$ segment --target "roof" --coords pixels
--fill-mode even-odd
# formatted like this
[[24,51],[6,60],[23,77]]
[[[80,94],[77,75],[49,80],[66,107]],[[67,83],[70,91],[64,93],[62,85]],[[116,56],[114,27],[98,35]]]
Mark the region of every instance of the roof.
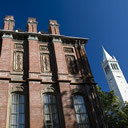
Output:
[[111,60],[112,58],[104,48],[105,47],[102,47],[103,51],[103,61],[107,60]]

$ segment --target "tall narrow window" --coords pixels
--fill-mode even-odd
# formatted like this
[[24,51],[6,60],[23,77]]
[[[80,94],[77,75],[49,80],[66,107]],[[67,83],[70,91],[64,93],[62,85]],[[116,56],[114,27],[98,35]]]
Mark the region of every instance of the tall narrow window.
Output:
[[110,70],[108,64],[105,68],[106,75],[107,74],[108,74]]
[[23,52],[15,52],[14,55],[14,71],[19,71],[19,72],[23,71]]
[[87,111],[85,106],[85,102],[84,101],[83,96],[78,95],[74,95],[73,97],[73,101],[76,114],[76,117],[78,125],[79,128],[89,128],[89,121]]
[[21,43],[15,43],[14,46],[14,51],[13,64],[13,70],[17,72],[23,72],[23,52],[24,54],[23,44]]
[[50,62],[50,58],[49,54],[41,54],[41,62],[42,72],[50,72],[51,71]]
[[45,128],[59,128],[59,121],[58,117],[57,108],[56,97],[53,95],[49,94],[45,94],[43,97],[44,109],[44,122]]
[[77,74],[78,72],[77,66],[75,58],[75,56],[70,55],[66,55],[66,60],[68,68],[68,70],[70,74]]
[[12,93],[11,109],[10,120],[10,128],[25,128],[25,109],[24,104],[25,102],[24,95],[15,93]]

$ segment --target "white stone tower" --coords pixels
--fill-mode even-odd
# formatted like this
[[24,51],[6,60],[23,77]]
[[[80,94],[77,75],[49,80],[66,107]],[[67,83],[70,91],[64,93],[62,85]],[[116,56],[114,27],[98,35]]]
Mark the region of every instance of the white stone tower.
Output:
[[110,90],[113,90],[116,97],[117,96],[118,96],[120,101],[123,103],[126,101],[128,102],[128,85],[124,76],[122,72],[118,63],[118,62],[114,56],[112,57],[108,54],[106,50],[103,47],[103,59],[102,66],[107,80]]

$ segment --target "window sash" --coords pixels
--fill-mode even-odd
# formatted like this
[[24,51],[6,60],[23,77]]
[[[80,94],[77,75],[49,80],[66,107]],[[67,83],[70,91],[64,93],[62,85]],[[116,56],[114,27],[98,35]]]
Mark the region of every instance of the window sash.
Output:
[[43,96],[44,111],[44,120],[45,128],[59,128],[59,122],[57,108],[56,97],[54,95],[46,94]]
[[25,103],[24,99],[25,101],[24,97],[25,99],[24,95],[20,94],[15,94],[17,93],[13,94],[12,95],[12,99],[11,108],[10,123],[10,128],[25,128],[25,107],[24,104]]
[[89,121],[87,112],[84,100],[83,96],[78,95],[74,95],[73,98],[74,107],[76,115],[76,118],[78,125],[79,128],[89,128]]

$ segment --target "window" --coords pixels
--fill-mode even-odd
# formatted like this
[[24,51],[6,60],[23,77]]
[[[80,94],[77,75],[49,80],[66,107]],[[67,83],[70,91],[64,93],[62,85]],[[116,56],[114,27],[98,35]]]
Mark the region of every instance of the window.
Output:
[[40,57],[41,69],[42,73],[51,73],[51,68],[50,55],[49,46],[48,45],[44,46],[46,45],[40,45]]
[[58,117],[57,108],[56,97],[54,95],[48,94],[44,94],[43,98],[44,108],[44,122],[45,128],[59,128],[59,121]]
[[108,73],[110,70],[108,64],[105,68],[106,75],[107,73],[108,75]]
[[77,74],[78,72],[76,61],[75,56],[69,55],[64,56],[66,57],[66,59],[68,70],[70,74]]
[[15,93],[12,93],[11,109],[10,120],[10,128],[25,128],[25,109],[24,104],[25,106],[25,100],[24,95]]
[[66,61],[69,74],[74,75],[78,74],[79,72],[78,68],[78,64],[76,60],[77,60],[74,50],[74,48],[72,47],[65,47],[67,46],[63,47]]
[[118,66],[116,65],[118,64],[111,63],[111,66],[113,70],[119,70]]
[[76,117],[78,125],[79,128],[89,128],[89,121],[87,111],[85,105],[84,99],[83,96],[78,95],[74,95],[73,97],[73,101],[76,114]]
[[15,43],[14,45],[14,49],[13,62],[13,70],[17,72],[23,72],[23,56],[24,52],[23,45],[22,43]]

